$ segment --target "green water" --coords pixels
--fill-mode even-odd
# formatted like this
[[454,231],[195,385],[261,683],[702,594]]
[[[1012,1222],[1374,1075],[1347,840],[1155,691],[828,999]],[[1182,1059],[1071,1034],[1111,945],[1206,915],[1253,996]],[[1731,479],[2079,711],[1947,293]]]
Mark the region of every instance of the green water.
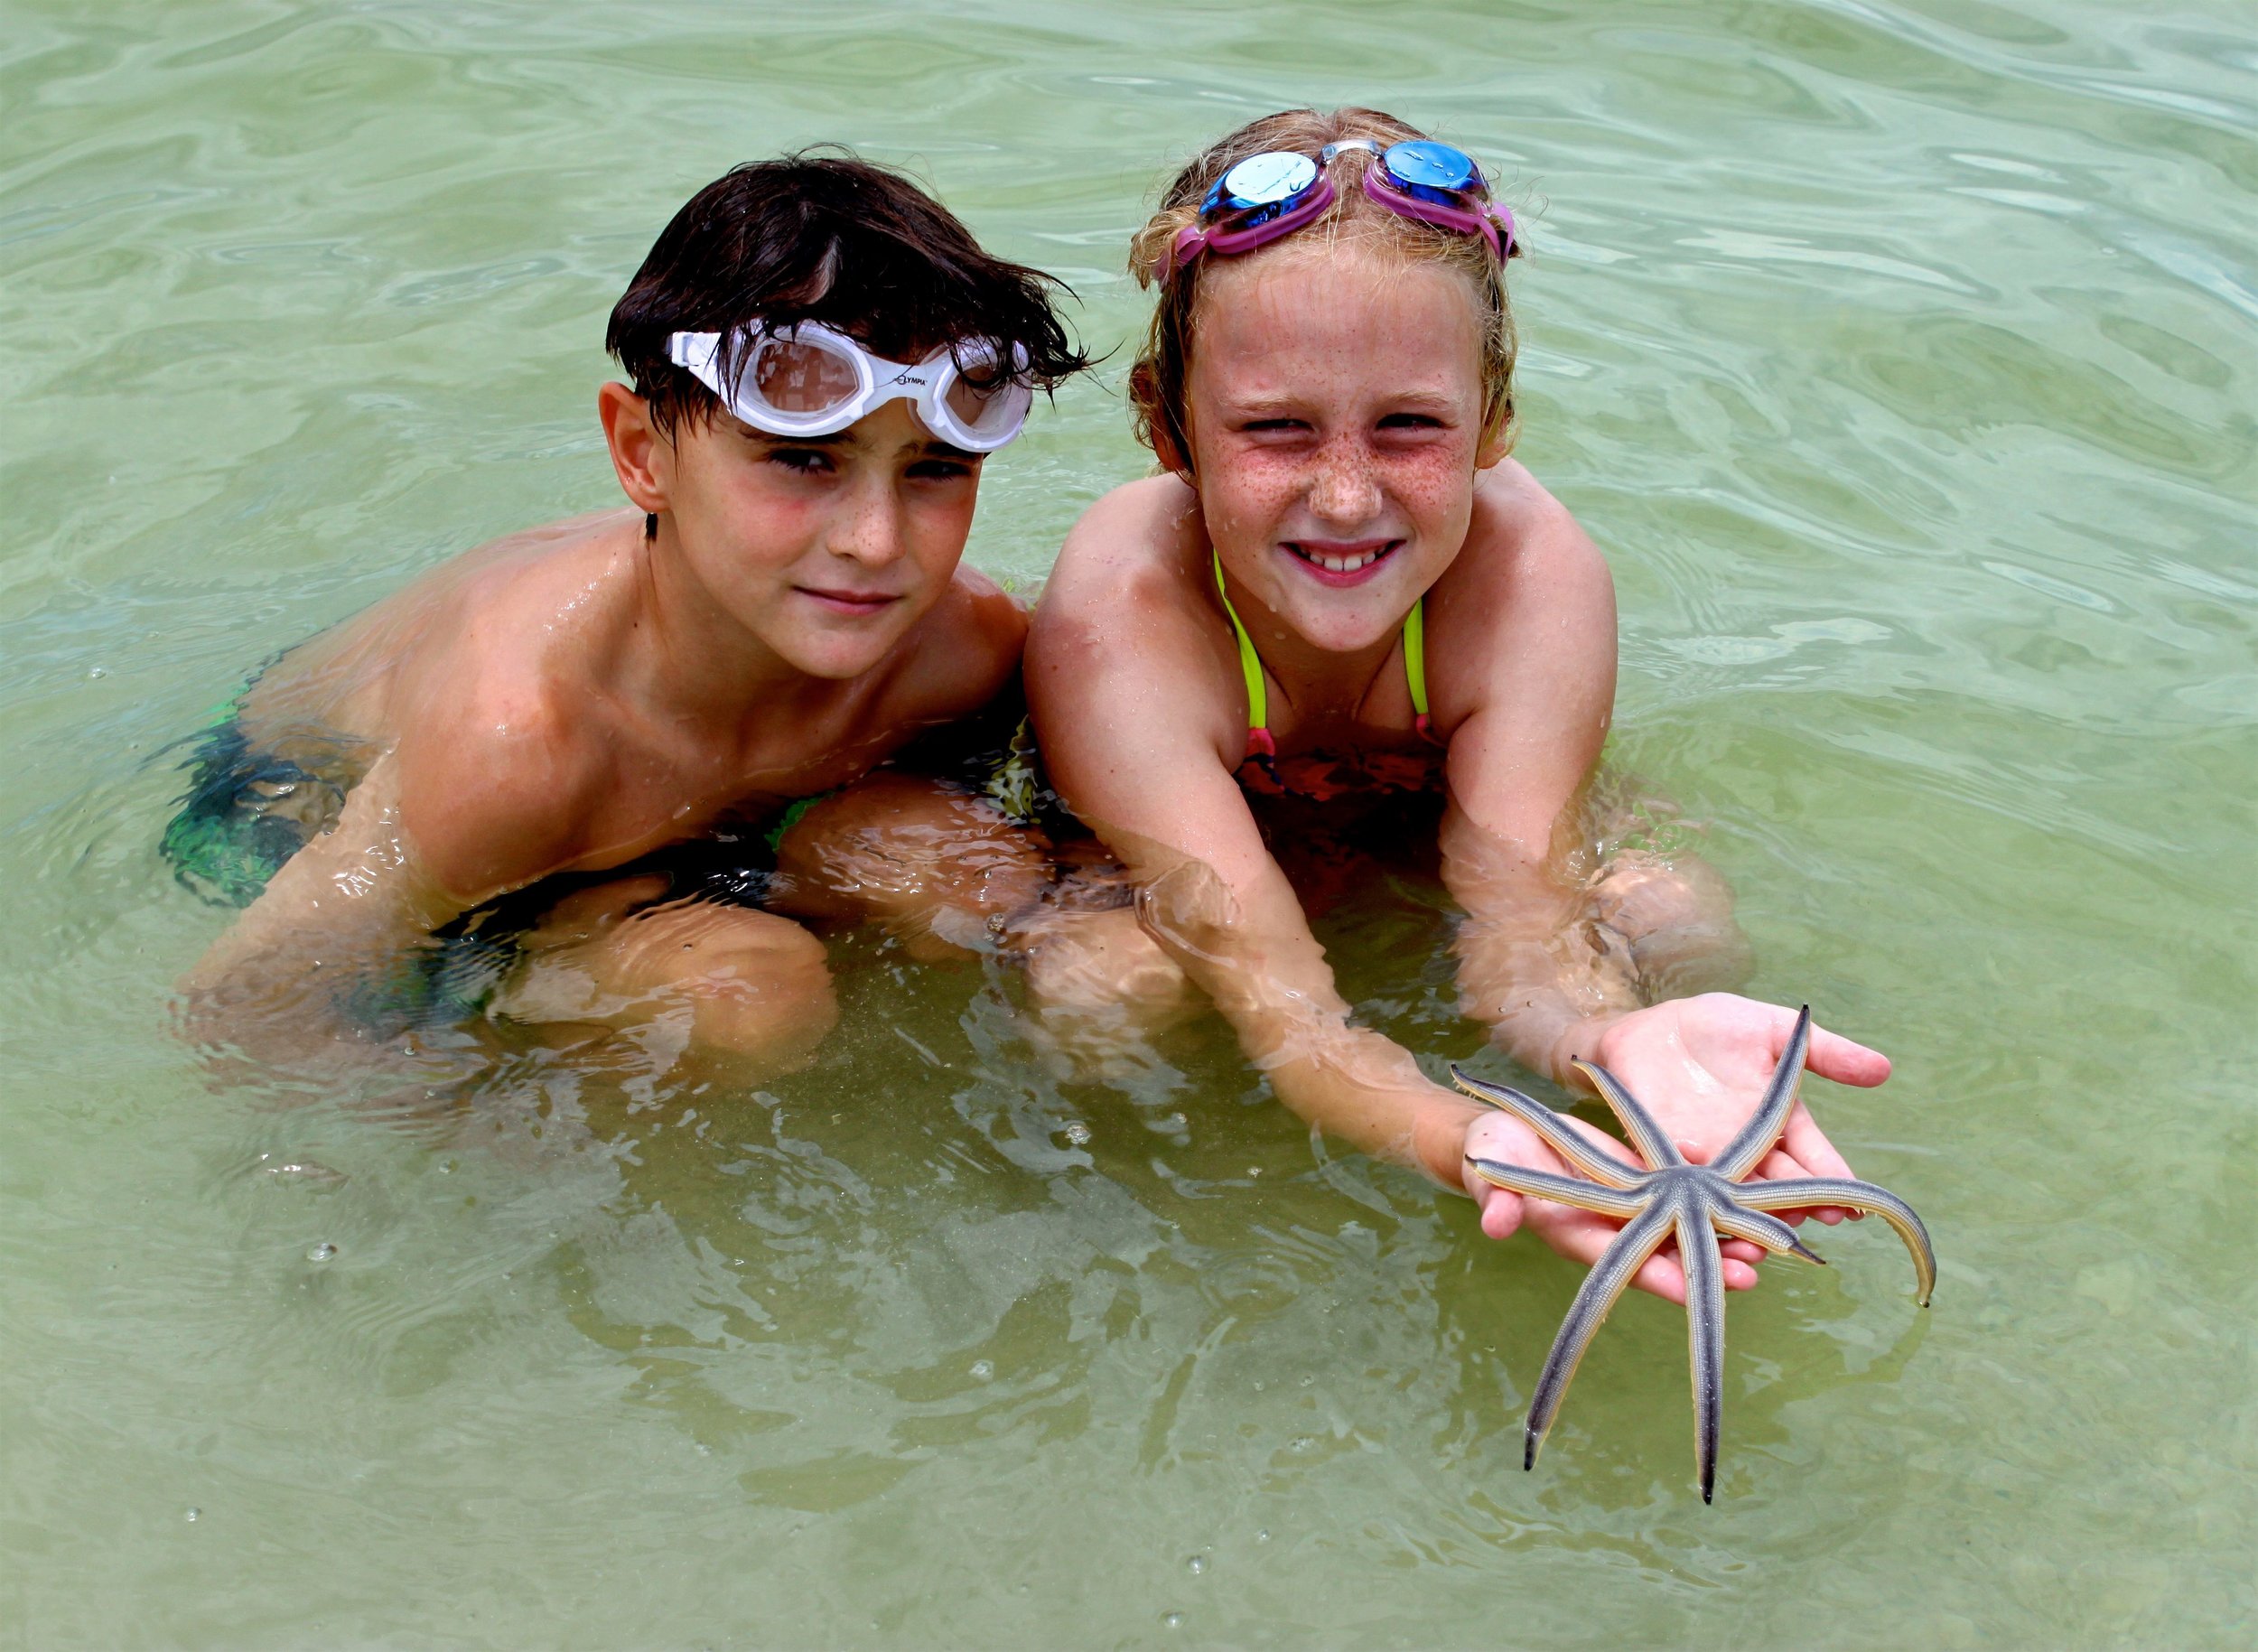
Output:
[[[2258,24],[2241,0],[2146,15],[2105,4],[648,5],[0,5],[0,1646],[29,1647],[1003,1646],[2231,1645],[2249,1629],[2258,1452],[2252,1274],[2258,755]],[[164,1031],[165,993],[223,921],[172,882],[154,853],[183,736],[255,662],[487,536],[615,499],[592,415],[603,314],[673,207],[727,163],[827,138],[920,169],[993,246],[1072,281],[1088,339],[1115,347],[1142,316],[1119,258],[1163,167],[1221,128],[1286,102],[1360,100],[1436,126],[1503,169],[1535,254],[1516,269],[1528,460],[1612,554],[1623,603],[1619,759],[1679,798],[1739,890],[1765,994],[1800,1003],[1898,1059],[1884,1090],[1811,1089],[1852,1162],[1919,1206],[1944,1257],[1936,1307],[1916,1311],[1905,1256],[1878,1223],[1824,1236],[1833,1269],[1787,1272],[1732,1306],[1718,1504],[1694,1493],[1681,1316],[1640,1299],[1610,1321],[1535,1474],[1520,1470],[1520,1417],[1576,1271],[1398,1172],[1317,1153],[1209,1026],[1172,1036],[1133,1080],[1064,1085],[1021,1034],[1008,977],[837,945],[846,1022],[815,1069],[758,1094],[686,1093],[642,1075],[526,1064],[431,1100],[218,1087]],[[1031,581],[1087,500],[1136,472],[1114,356],[992,468],[972,559]],[[1479,1043],[1451,1010],[1445,919],[1411,888],[1355,903],[1325,936],[1367,1015],[1440,1063]]]

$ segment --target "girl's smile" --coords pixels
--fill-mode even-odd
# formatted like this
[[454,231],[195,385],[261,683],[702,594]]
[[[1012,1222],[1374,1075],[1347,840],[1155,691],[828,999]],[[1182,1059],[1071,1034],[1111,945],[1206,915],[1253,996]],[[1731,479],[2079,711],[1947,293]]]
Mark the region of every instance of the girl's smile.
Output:
[[1334,589],[1358,585],[1376,576],[1384,560],[1404,545],[1401,539],[1372,539],[1347,544],[1311,541],[1288,542],[1282,547],[1303,561],[1311,575]]

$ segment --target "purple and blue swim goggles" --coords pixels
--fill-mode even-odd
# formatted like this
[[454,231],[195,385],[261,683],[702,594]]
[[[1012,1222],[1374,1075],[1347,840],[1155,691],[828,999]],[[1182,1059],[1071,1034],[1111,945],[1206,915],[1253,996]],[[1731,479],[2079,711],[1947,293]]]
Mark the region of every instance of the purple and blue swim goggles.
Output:
[[1502,260],[1516,253],[1512,212],[1490,201],[1488,182],[1472,157],[1448,145],[1426,139],[1403,141],[1384,148],[1373,139],[1358,137],[1327,144],[1314,157],[1294,151],[1270,151],[1237,162],[1217,182],[1201,205],[1199,222],[1181,230],[1174,242],[1173,265],[1180,270],[1205,252],[1236,257],[1278,238],[1319,218],[1338,196],[1326,170],[1336,156],[1354,148],[1375,157],[1364,169],[1362,183],[1368,197],[1398,215],[1463,233],[1480,234]]

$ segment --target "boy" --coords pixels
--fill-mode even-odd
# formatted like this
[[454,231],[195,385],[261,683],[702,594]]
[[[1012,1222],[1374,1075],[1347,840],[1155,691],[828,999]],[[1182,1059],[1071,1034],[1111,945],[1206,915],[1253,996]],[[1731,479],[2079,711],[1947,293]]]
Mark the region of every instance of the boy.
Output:
[[364,614],[290,651],[258,678],[203,746],[194,786],[163,845],[185,882],[246,909],[182,984],[191,1029],[270,1061],[480,1018],[617,1027],[663,1019],[693,1042],[772,1069],[805,1057],[835,1016],[821,946],[794,918],[875,918],[928,947],[978,938],[990,918],[1031,900],[1047,876],[1039,848],[973,794],[878,767],[921,731],[972,714],[1012,678],[1026,630],[1022,612],[988,581],[960,566],[984,454],[1017,435],[1033,395],[1087,364],[1065,336],[1039,273],[989,257],[947,211],[901,175],[854,159],[803,156],[740,167],[697,193],[667,226],[611,315],[606,341],[634,383],[604,385],[597,404],[616,475],[633,507],[532,529],[454,558]]

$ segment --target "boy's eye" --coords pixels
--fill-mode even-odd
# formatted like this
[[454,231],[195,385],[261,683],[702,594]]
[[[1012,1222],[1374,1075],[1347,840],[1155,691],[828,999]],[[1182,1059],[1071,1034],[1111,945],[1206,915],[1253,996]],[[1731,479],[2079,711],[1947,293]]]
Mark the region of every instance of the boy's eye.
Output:
[[962,460],[934,458],[915,462],[908,468],[907,474],[913,479],[938,481],[956,480],[971,476],[975,471],[974,462]]
[[1398,413],[1384,416],[1379,422],[1379,428],[1386,430],[1427,430],[1442,428],[1442,421],[1432,415],[1414,413]]
[[1250,420],[1239,427],[1246,434],[1269,434],[1285,432],[1299,432],[1308,427],[1303,420],[1283,417]]
[[766,454],[767,461],[797,474],[808,475],[829,474],[836,467],[832,455],[821,450],[798,448],[774,448]]

